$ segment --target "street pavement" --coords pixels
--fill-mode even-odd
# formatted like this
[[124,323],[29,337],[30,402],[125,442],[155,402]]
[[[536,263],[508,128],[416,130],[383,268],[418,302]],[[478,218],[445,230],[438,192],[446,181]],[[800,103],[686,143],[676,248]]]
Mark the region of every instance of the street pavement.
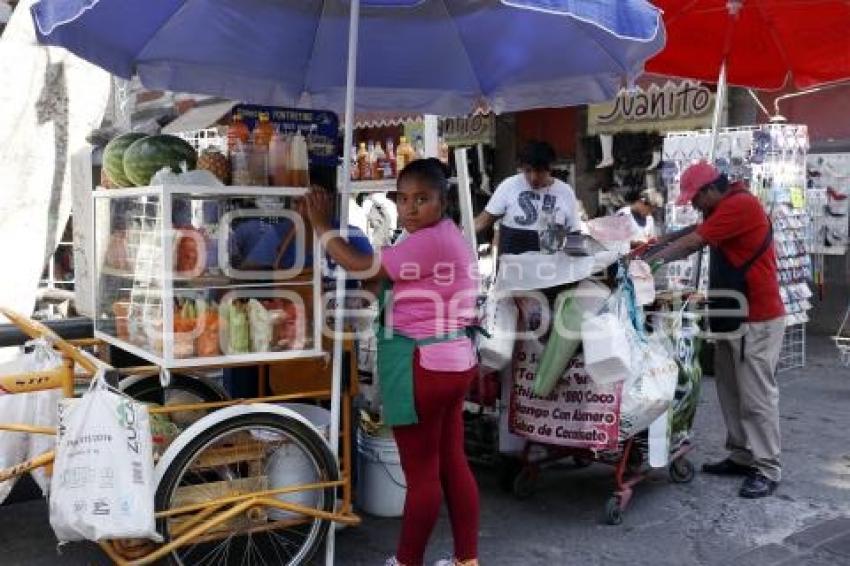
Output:
[[[482,511],[480,535],[481,563],[485,566],[541,566],[556,565],[703,566],[733,564],[740,566],[850,566],[850,369],[840,366],[834,346],[827,338],[810,338],[807,368],[780,374],[783,445],[784,480],[774,497],[750,502],[736,496],[741,481],[698,474],[691,484],[670,484],[664,470],[655,471],[649,480],[639,486],[620,526],[605,525],[603,508],[612,487],[612,469],[600,464],[577,470],[565,465],[544,471],[533,496],[523,501],[500,491],[494,469],[476,469],[481,489]],[[86,543],[72,543],[58,549],[48,524],[45,503],[39,500],[0,506],[0,565],[54,566],[108,564],[96,548]],[[379,566],[392,554],[399,528],[398,520],[364,518],[363,525],[337,533],[337,565]],[[696,450],[690,456],[696,465],[723,457],[724,430],[712,379],[706,379],[695,427]],[[451,555],[451,534],[443,513],[429,549],[428,561]]]

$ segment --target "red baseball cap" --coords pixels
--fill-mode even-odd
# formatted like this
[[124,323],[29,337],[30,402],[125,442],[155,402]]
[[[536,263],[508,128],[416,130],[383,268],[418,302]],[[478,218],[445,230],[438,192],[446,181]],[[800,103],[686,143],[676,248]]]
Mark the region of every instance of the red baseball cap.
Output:
[[703,160],[688,167],[682,174],[680,178],[680,193],[676,203],[677,206],[683,206],[690,203],[699,191],[705,186],[717,180],[722,175],[714,166]]

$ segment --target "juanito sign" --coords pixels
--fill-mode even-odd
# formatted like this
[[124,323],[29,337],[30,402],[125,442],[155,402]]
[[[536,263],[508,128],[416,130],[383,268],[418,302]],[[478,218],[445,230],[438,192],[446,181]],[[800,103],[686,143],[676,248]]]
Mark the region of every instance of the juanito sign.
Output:
[[654,84],[644,89],[622,90],[612,102],[588,106],[588,134],[611,133],[630,130],[653,130],[664,131],[696,129],[709,127],[714,106],[714,93],[701,84],[691,81],[674,82],[669,81],[663,85]]

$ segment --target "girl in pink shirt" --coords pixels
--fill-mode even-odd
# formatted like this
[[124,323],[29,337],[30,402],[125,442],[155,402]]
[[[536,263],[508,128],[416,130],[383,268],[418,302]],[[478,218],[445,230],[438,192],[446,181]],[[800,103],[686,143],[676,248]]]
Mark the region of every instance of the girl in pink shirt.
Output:
[[[479,511],[478,489],[464,453],[462,405],[471,382],[478,373],[476,353],[464,330],[474,324],[477,287],[476,261],[459,228],[445,216],[448,189],[447,174],[438,159],[414,160],[398,174],[397,201],[399,220],[408,235],[399,244],[381,250],[380,258],[359,252],[331,232],[331,208],[329,196],[321,191],[311,191],[306,198],[306,213],[330,256],[351,275],[392,282],[392,305],[383,322],[393,336],[384,341],[379,334],[379,372],[384,402],[384,420],[392,425],[407,483],[407,493],[397,554],[386,565],[422,566],[427,542],[436,522],[444,493],[454,537],[454,557],[447,565],[476,566]],[[402,356],[381,367],[382,347],[385,353],[402,352]]]

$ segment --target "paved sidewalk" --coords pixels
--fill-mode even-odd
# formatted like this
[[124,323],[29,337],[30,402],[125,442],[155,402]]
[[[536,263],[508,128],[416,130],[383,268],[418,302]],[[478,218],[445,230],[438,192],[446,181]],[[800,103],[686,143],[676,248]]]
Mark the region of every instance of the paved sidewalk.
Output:
[[[477,470],[482,496],[481,561],[484,566],[548,566],[552,565],[609,566],[708,566],[732,564],[743,566],[850,566],[850,369],[839,366],[832,344],[825,339],[811,338],[807,369],[780,374],[784,479],[775,496],[754,502],[736,497],[740,480],[698,475],[690,485],[669,484],[664,471],[657,471],[649,481],[639,486],[622,525],[614,527],[603,524],[603,507],[612,487],[611,468],[595,465],[579,471],[565,467],[544,472],[534,498],[522,501],[500,491],[493,470]],[[99,552],[88,544],[69,544],[58,555],[43,501],[33,501],[0,508],[1,565],[51,566],[106,564]],[[338,533],[337,565],[380,566],[393,551],[400,522],[366,517],[362,526]],[[694,451],[690,457],[697,465],[723,456],[724,431],[712,380],[707,378],[697,418]],[[451,553],[451,536],[444,516],[438,526],[428,558],[432,561]]]

